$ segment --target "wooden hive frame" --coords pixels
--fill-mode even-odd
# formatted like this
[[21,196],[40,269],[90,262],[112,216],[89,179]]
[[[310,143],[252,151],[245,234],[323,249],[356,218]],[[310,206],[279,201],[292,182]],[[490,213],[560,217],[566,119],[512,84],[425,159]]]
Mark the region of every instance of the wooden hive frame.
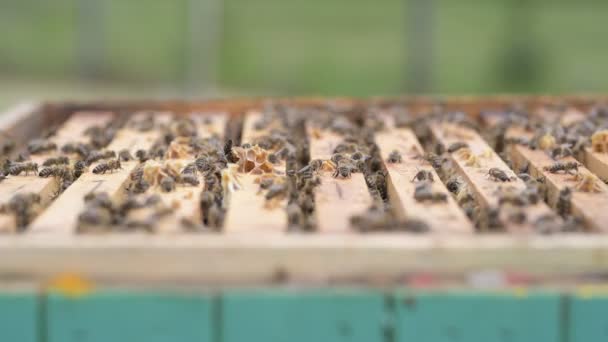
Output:
[[[48,234],[0,234],[0,275],[7,279],[41,281],[63,272],[76,272],[99,282],[156,283],[203,282],[207,284],[257,284],[275,281],[279,277],[302,281],[341,281],[385,279],[396,282],[404,274],[421,271],[449,274],[459,274],[487,268],[513,270],[548,275],[568,275],[608,271],[608,236],[599,234],[590,235],[581,233],[545,236],[527,233],[521,234],[457,234],[435,230],[426,234],[391,233],[357,234],[353,232],[338,234],[287,234],[283,232],[240,232],[236,234],[142,234],[76,235],[67,227],[60,227]],[[0,131],[9,133],[17,144],[23,145],[48,125],[65,122],[74,112],[89,111],[133,112],[139,110],[169,111],[177,114],[221,112],[236,118],[249,111],[261,109],[266,99],[196,101],[194,102],[172,101],[159,102],[39,103],[19,105],[0,117]],[[464,111],[477,117],[481,110],[503,108],[515,102],[535,107],[558,102],[564,102],[583,111],[604,98],[596,97],[519,97],[500,96],[483,98],[449,98],[440,100],[447,109]],[[430,108],[438,99],[422,98],[384,99],[333,99],[334,103],[386,106],[404,102],[413,111]],[[324,105],[328,100],[314,97],[279,100],[291,105]]]

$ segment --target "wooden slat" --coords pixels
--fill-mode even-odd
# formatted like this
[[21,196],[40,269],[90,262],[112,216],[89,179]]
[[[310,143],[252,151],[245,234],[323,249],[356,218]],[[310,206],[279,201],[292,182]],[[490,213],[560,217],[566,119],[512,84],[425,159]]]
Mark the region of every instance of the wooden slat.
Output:
[[[556,162],[544,151],[540,150],[532,150],[525,146],[519,145],[512,145],[508,149],[515,167],[519,168],[529,163],[530,173],[533,177],[545,177],[548,191],[548,202],[551,206],[555,206],[557,202],[559,193],[562,189],[569,187],[574,188],[577,182],[573,178],[573,176],[562,172],[554,174],[544,170],[545,167],[549,167]],[[598,182],[601,192],[586,192],[574,191],[571,199],[573,214],[582,218],[590,229],[598,231],[608,231],[606,224],[608,220],[608,187],[602,182]],[[532,134],[521,129],[521,128],[514,127],[507,130],[506,137],[512,137],[516,136],[531,137]],[[577,162],[573,157],[560,158],[560,162]],[[579,166],[579,172],[584,173],[591,172],[584,166]]]
[[[451,153],[450,158],[456,168],[456,172],[464,179],[481,209],[499,208],[499,200],[500,188],[512,187],[517,191],[525,190],[526,186],[490,147],[474,130],[461,126],[445,122],[443,123],[433,123],[430,128],[435,140],[447,148],[454,142],[467,142],[473,156],[477,159],[478,165],[468,165],[465,159],[458,157],[458,152]],[[538,204],[519,208],[525,213],[527,220],[522,224],[517,224],[513,222],[506,223],[504,219],[500,220],[505,224],[505,229],[512,232],[533,232],[532,224],[537,218],[553,213],[541,200]],[[496,182],[487,175],[490,168],[497,168],[503,171],[510,177],[515,177],[511,182]],[[486,229],[487,222],[481,221],[481,228]]]
[[[175,190],[168,192],[164,192],[158,187],[153,187],[146,192],[148,194],[159,194],[166,205],[174,208],[173,214],[163,217],[159,223],[157,231],[160,233],[172,233],[183,232],[181,220],[187,220],[194,223],[202,221],[200,206],[200,195],[206,183],[199,176],[200,184],[196,186],[177,184]],[[228,116],[224,114],[216,114],[196,113],[191,116],[197,125],[197,133],[199,138],[208,138],[214,136],[223,139]],[[167,160],[167,162],[179,163],[184,166],[187,164],[195,161],[195,155],[189,155],[183,160]]]
[[[318,232],[344,233],[351,231],[350,218],[355,215],[362,214],[368,209],[372,202],[363,173],[353,173],[350,178],[333,178],[330,172],[321,172],[319,176],[321,180],[321,185],[315,188],[315,212]],[[326,160],[330,159],[336,146],[343,141],[342,137],[309,121],[306,126],[306,131],[310,147],[310,156],[311,160],[317,159]]]
[[[107,112],[79,112],[74,114],[57,130],[55,135],[48,139],[48,140],[57,144],[58,149],[52,152],[32,155],[30,161],[39,164],[39,170],[43,168],[42,164],[47,158],[61,155],[59,150],[61,146],[68,142],[86,142],[89,138],[84,135],[84,131],[88,128],[94,125],[103,125],[109,122],[112,118],[114,114]],[[34,193],[39,195],[41,199],[41,204],[44,208],[52,201],[55,194],[59,188],[59,182],[54,178],[40,178],[35,172],[28,175],[10,176],[0,183],[0,205],[7,203],[14,195],[21,193]],[[13,215],[0,214],[0,231],[14,231],[15,227],[15,221],[13,217],[6,217]]]
[[[228,195],[229,201],[223,231],[227,233],[278,232],[282,232],[286,230],[287,226],[287,215],[285,211],[286,200],[279,201],[276,206],[270,208],[266,206],[266,201],[263,195],[258,193],[259,187],[255,180],[260,175],[242,174],[238,174],[239,185],[240,189]],[[267,129],[256,130],[253,125],[263,116],[258,112],[249,112],[244,119],[241,143],[254,143],[256,138],[269,134]],[[285,170],[285,163],[275,165],[275,169]]]
[[[387,130],[375,133],[375,141],[378,147],[388,173],[387,182],[389,201],[394,212],[399,219],[412,218],[425,221],[434,232],[461,232],[472,233],[474,229],[471,223],[450,194],[431,165],[420,158],[424,153],[422,147],[413,132],[407,128],[395,128],[390,118],[385,118]],[[449,200],[444,203],[420,202],[414,199],[416,184],[412,181],[419,170],[429,170],[434,176],[433,191],[444,193]],[[387,159],[392,151],[398,151],[402,157],[402,163],[388,163]]]
[[[124,194],[124,187],[129,181],[129,174],[139,165],[137,161],[121,162],[122,169],[106,174],[95,174],[91,172],[86,172],[69,187],[33,222],[29,230],[32,234],[43,233],[70,234],[75,231],[78,216],[85,207],[84,196],[91,192],[106,192],[115,199],[120,200]],[[155,130],[144,132],[140,132],[128,127],[117,130],[114,140],[107,146],[108,150],[120,151],[128,148],[133,155],[138,149],[148,149],[159,136],[159,132]],[[156,116],[158,122],[169,120],[171,116],[164,114]],[[89,171],[93,169],[96,164],[92,164]]]

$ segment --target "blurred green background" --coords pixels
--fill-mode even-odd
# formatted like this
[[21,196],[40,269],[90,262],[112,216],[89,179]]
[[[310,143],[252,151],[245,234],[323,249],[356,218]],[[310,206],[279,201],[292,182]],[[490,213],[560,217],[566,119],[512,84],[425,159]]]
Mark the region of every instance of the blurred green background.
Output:
[[319,0],[294,1],[272,0],[3,0],[0,4],[0,104],[4,105],[23,98],[42,97],[50,98],[175,96],[188,97],[247,95],[392,95],[414,93],[456,94],[602,92],[606,90],[608,46],[606,39],[608,27],[605,23],[608,0],[562,0]]

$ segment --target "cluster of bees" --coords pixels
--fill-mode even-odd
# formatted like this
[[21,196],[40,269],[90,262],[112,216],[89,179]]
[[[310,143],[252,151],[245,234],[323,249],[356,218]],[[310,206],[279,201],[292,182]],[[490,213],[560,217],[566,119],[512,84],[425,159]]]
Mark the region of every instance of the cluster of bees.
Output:
[[[263,110],[260,120],[254,124],[254,129],[263,133],[250,142],[235,146],[230,138],[223,144],[218,137],[203,138],[198,136],[197,122],[189,118],[175,118],[167,123],[159,122],[153,114],[125,124],[140,132],[159,131],[159,137],[149,149],[136,150],[133,156],[128,150],[114,151],[105,149],[125,120],[118,120],[108,125],[91,127],[85,131],[88,141],[58,146],[50,140],[52,132],[29,142],[24,150],[13,159],[5,159],[2,164],[0,180],[13,176],[36,174],[40,177],[54,177],[60,181],[59,194],[91,167],[94,174],[105,174],[120,170],[125,162],[136,160],[140,163],[131,174],[126,199],[119,204],[104,193],[90,193],[86,199],[86,209],[79,215],[79,231],[88,232],[104,226],[120,230],[127,228],[153,231],[159,219],[172,213],[174,209],[166,206],[158,195],[146,195],[150,188],[158,188],[162,192],[173,192],[178,186],[195,187],[204,184],[200,197],[201,222],[182,222],[186,229],[221,228],[231,192],[237,190],[239,174],[253,174],[268,207],[275,207],[287,200],[286,212],[290,231],[309,231],[314,229],[314,189],[321,184],[321,172],[338,179],[349,179],[354,172],[363,174],[373,201],[367,212],[351,217],[351,224],[357,231],[396,230],[424,232],[429,230],[428,224],[419,220],[396,220],[388,203],[385,164],[403,164],[404,158],[399,151],[393,151],[383,161],[374,140],[374,133],[384,129],[384,121],[373,107],[341,107],[330,104],[320,108],[294,108],[278,105],[269,106]],[[545,178],[532,176],[527,164],[514,172],[496,167],[488,168],[486,177],[498,185],[498,207],[481,210],[469,186],[456,173],[448,155],[452,154],[467,166],[481,169],[486,153],[474,155],[465,137],[447,146],[432,143],[428,124],[438,121],[447,122],[481,131],[478,123],[465,113],[446,113],[439,105],[424,116],[411,116],[400,107],[392,111],[397,127],[410,127],[432,152],[419,156],[427,164],[410,179],[415,185],[413,196],[416,201],[427,203],[446,203],[450,193],[471,219],[482,221],[491,229],[503,227],[505,222],[522,223],[527,221],[524,208],[546,199]],[[581,168],[582,164],[575,160],[589,147],[596,152],[608,152],[608,110],[598,107],[581,120],[562,125],[559,121],[548,123],[517,109],[503,116],[492,135],[495,151],[502,152],[510,145],[523,145],[532,149],[545,151],[554,162],[544,167],[542,171],[572,176],[573,185],[558,192],[556,212],[568,222],[558,228],[555,215],[544,215],[531,224],[540,232],[566,231],[580,229],[580,223],[570,216],[572,192],[602,192],[602,180]],[[328,160],[309,160],[309,146],[304,127],[306,119],[315,115],[315,124],[340,136],[341,140]],[[19,228],[27,225],[40,207],[40,198],[30,194],[18,194],[0,210],[16,214]],[[530,138],[507,136],[507,129],[518,125],[533,133]],[[58,151],[62,154],[47,158],[41,165],[30,160],[31,155],[54,153]],[[15,145],[5,140],[0,147],[0,152],[6,155],[14,153]],[[434,190],[437,175],[445,184],[449,193]],[[526,184],[525,190],[511,185],[519,178]],[[173,161],[193,157],[195,161],[185,164]],[[149,213],[142,217],[132,218],[136,211]],[[502,154],[503,159],[510,165],[508,158]]]

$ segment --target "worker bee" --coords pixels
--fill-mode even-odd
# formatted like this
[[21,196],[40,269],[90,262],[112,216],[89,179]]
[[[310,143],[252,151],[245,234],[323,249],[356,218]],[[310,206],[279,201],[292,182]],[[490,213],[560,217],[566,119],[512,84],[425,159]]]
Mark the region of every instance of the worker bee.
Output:
[[95,174],[104,174],[107,172],[112,172],[115,170],[122,169],[121,165],[120,160],[116,159],[117,160],[110,160],[106,162],[103,162],[97,165],[92,171]]
[[341,177],[344,178],[349,178],[351,177],[351,173],[353,172],[355,168],[354,167],[349,160],[340,160],[332,176],[335,178]]
[[417,185],[416,186],[414,194],[414,200],[421,202],[427,201],[436,202],[447,202],[447,196],[445,193],[432,191],[432,187],[430,182],[425,181]]
[[275,183],[269,187],[268,191],[265,196],[265,200],[270,200],[274,198],[279,198],[285,196],[287,193],[287,185],[284,183]]
[[402,161],[402,157],[400,152],[396,150],[393,150],[389,155],[387,159],[387,162],[390,163],[401,163]]
[[504,144],[507,145],[517,145],[528,146],[530,143],[530,139],[523,137],[506,137],[504,140]]
[[304,216],[301,207],[296,203],[291,203],[286,207],[288,226],[289,230],[293,230],[298,227],[301,227],[304,220]]
[[69,160],[67,157],[63,156],[58,156],[60,157],[52,157],[45,160],[42,165],[44,166],[63,165],[61,164],[65,165],[69,164]]
[[197,173],[197,167],[195,163],[189,163],[182,169],[181,174],[184,175],[196,175]]
[[135,156],[141,163],[145,162],[150,159],[150,157],[147,151],[142,149],[140,149],[136,151]]
[[237,155],[233,152],[233,143],[232,139],[228,139],[224,145],[223,150],[223,152],[228,162],[233,163],[237,163],[238,159]]
[[461,182],[457,179],[459,178],[452,177],[446,182],[446,186],[449,192],[450,191],[452,193],[457,194],[459,191],[461,184]]
[[415,233],[425,233],[430,231],[430,226],[424,221],[419,219],[411,218],[407,218],[407,219],[400,223],[400,225],[404,230]]
[[549,166],[542,167],[544,168],[542,169],[551,173],[558,173],[559,171],[563,171],[568,174],[572,174],[571,172],[573,169],[576,173],[577,172],[580,165],[579,163],[574,161],[569,161],[571,162],[557,162]]
[[195,174],[187,174],[180,177],[180,182],[194,186],[196,186],[200,184],[200,182]]
[[335,153],[331,156],[330,160],[335,164],[337,164],[342,160],[343,160],[347,158],[345,154],[341,153]]
[[551,150],[551,158],[555,160],[571,156],[573,155],[573,152],[571,148],[567,145],[559,145]]
[[15,149],[16,145],[14,140],[10,139],[4,139],[0,144],[0,156],[7,156]]
[[447,152],[449,153],[453,153],[458,151],[459,150],[464,148],[468,148],[468,144],[465,142],[454,142],[448,146]]
[[38,171],[38,164],[33,162],[23,162],[21,163],[14,163],[9,167],[8,168],[8,172],[9,174],[14,176],[18,175],[23,172],[27,175],[31,172],[37,173]]
[[104,152],[98,151],[91,151],[91,152],[87,157],[85,161],[88,165],[89,165],[102,159],[108,159],[116,157],[116,153],[111,150],[107,150],[109,151],[102,151]]
[[39,173],[39,177],[46,178],[53,176],[52,177],[64,178],[69,173],[71,177],[71,171],[69,167],[65,166],[60,166],[54,165],[56,166],[51,166],[43,168]]
[[8,203],[8,210],[14,213],[16,221],[16,225],[19,231],[23,231],[26,226],[30,223],[35,214],[34,206],[40,203],[40,196],[35,193],[18,193],[12,197]]
[[133,160],[133,157],[128,149],[123,149],[119,151],[119,159],[122,161],[129,161]]
[[77,161],[74,165],[73,169],[74,171],[74,176],[75,178],[79,178],[86,170],[87,166],[85,162],[83,161]]
[[488,171],[487,176],[488,176],[495,181],[508,182],[514,180],[514,177],[509,177],[505,172],[498,168],[490,168]]
[[411,180],[411,182],[425,181],[434,182],[434,177],[432,172],[428,170],[419,170]]
[[563,217],[566,217],[571,211],[571,207],[572,191],[570,187],[565,187],[559,191],[558,199],[556,205],[556,209],[559,215]]
[[500,207],[491,207],[486,210],[486,221],[488,229],[493,230],[501,229],[504,225],[500,218]]
[[57,145],[53,142],[48,141],[43,139],[34,139],[28,143],[27,149],[29,153],[33,154],[37,154],[52,151],[57,149]]
[[165,176],[161,179],[160,184],[161,190],[164,192],[169,192],[174,190],[175,188],[175,181],[173,177],[167,176]]
[[[366,159],[366,155],[365,155],[360,151],[356,151],[355,153],[351,154],[350,158],[355,161],[362,160]],[[397,151],[392,151],[395,152],[399,152]]]

